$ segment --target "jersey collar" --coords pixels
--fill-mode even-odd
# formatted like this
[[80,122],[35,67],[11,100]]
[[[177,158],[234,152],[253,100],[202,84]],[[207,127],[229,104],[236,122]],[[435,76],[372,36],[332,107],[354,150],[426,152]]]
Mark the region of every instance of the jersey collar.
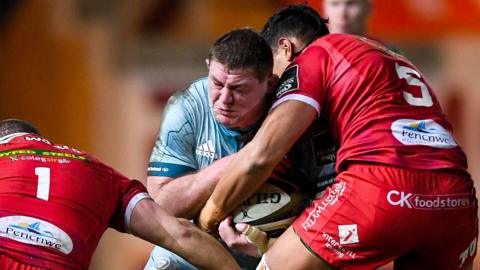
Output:
[[0,144],[4,144],[9,142],[13,139],[17,137],[22,136],[30,133],[21,132],[17,132],[19,133],[13,133],[0,138]]

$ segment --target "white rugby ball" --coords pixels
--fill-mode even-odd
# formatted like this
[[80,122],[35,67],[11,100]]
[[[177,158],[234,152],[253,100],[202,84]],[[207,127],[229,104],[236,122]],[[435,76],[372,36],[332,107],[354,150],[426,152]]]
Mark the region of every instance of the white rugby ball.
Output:
[[233,211],[233,223],[246,223],[256,227],[265,232],[270,236],[274,236],[280,233],[288,227],[301,212],[304,208],[304,200],[299,188],[290,182],[286,181],[269,179],[266,183],[261,186],[251,197],[246,200],[238,207]]

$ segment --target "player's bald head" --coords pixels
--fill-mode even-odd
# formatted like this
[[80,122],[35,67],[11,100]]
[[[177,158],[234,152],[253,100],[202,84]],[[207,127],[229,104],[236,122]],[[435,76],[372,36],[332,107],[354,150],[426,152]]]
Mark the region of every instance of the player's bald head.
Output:
[[2,137],[15,133],[23,132],[26,133],[31,133],[40,134],[36,128],[30,123],[26,121],[18,119],[6,119],[8,120],[4,120],[0,121],[0,137]]

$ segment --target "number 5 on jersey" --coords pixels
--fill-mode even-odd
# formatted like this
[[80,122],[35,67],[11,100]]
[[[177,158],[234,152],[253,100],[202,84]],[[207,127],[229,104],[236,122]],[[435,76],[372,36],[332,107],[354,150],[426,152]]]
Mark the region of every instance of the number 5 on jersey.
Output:
[[421,76],[416,70],[406,66],[402,66],[396,63],[396,72],[400,79],[405,79],[408,85],[412,86],[416,86],[420,87],[422,97],[415,97],[410,93],[405,90],[403,92],[403,96],[407,103],[414,106],[422,106],[429,107],[433,105],[433,101],[427,86],[421,81],[411,74],[415,74],[419,79]]
[[37,175],[38,176],[37,193],[36,197],[43,200],[48,201],[49,196],[50,180],[50,168],[46,167],[36,167],[35,170],[35,175]]

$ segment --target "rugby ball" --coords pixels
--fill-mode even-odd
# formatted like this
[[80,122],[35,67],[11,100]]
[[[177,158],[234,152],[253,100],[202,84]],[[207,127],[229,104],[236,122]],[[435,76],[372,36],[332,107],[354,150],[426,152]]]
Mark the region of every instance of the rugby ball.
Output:
[[268,179],[266,183],[261,186],[251,197],[246,200],[238,207],[234,210],[232,215],[234,224],[239,223],[245,223],[254,226],[267,233],[268,236],[273,237],[277,236],[283,232],[295,219],[305,207],[303,196],[298,187],[289,181]]

